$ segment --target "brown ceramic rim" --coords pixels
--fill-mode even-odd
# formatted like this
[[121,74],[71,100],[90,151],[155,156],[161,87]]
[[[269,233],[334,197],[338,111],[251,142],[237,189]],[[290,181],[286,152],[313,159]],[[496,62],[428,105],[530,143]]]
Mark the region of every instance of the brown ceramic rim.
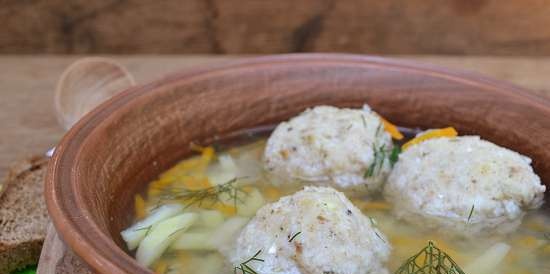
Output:
[[187,83],[224,73],[229,70],[260,70],[265,66],[285,68],[289,66],[300,65],[330,66],[334,64],[355,67],[382,68],[386,70],[396,70],[414,74],[428,75],[433,78],[442,78],[469,86],[474,86],[519,100],[527,101],[531,104],[540,107],[550,114],[550,101],[512,85],[480,76],[472,73],[451,71],[434,66],[377,57],[341,54],[293,54],[262,57],[241,61],[195,69],[175,74],[148,84],[131,88],[115,96],[88,114],[74,126],[64,137],[57,147],[48,169],[45,188],[45,194],[49,213],[58,232],[62,238],[87,264],[100,273],[153,273],[138,265],[136,261],[116,245],[94,222],[80,199],[75,188],[77,179],[74,163],[79,151],[80,146],[95,127],[104,122],[114,110],[141,98],[149,96],[148,92],[158,87]]

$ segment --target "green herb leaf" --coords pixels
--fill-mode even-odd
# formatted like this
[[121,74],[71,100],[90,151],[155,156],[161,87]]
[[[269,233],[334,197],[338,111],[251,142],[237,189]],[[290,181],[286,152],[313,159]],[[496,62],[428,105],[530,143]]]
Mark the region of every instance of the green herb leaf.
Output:
[[261,254],[262,250],[260,250],[250,258],[245,261],[238,266],[235,266],[234,269],[234,274],[240,273],[243,274],[258,274],[252,267],[248,265],[251,262],[256,261],[260,262],[264,262],[264,260],[257,257]]
[[389,157],[389,161],[392,168],[398,160],[399,156],[399,155],[401,152],[401,147],[397,145],[396,144],[393,148]]
[[371,177],[377,174],[382,170],[385,161],[386,161],[388,150],[387,152],[385,144],[381,145],[383,146],[378,147],[374,144],[373,143],[372,147],[374,158],[372,162],[369,166],[365,172],[363,176],[365,178]]
[[463,270],[444,252],[435,246],[433,242],[430,241],[427,246],[418,253],[407,260],[394,274],[425,274],[429,273],[434,274],[465,274]]
[[376,131],[375,132],[375,137],[378,137],[379,135],[382,131],[383,123],[380,122],[378,126],[377,127]]
[[375,231],[375,235],[383,242],[386,243],[386,242],[380,235],[377,231]]
[[291,237],[288,242],[290,243],[291,242],[299,235],[303,232],[300,232],[302,231],[298,232]]
[[467,221],[469,224],[471,219],[471,218],[474,212],[475,206],[475,204],[473,204],[469,213],[469,215]]
[[184,203],[186,208],[194,205],[201,207],[206,204],[212,206],[221,202],[220,197],[223,193],[228,200],[222,202],[233,201],[235,208],[236,208],[238,202],[242,202],[242,196],[248,195],[241,187],[237,185],[237,181],[243,178],[234,178],[225,183],[198,190],[193,190],[185,188],[172,186],[161,188],[161,200],[167,201],[176,200]]

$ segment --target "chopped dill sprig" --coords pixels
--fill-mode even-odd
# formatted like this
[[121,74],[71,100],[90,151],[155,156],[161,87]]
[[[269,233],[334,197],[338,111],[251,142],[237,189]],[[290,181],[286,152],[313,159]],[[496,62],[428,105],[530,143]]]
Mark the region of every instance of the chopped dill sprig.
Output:
[[392,150],[389,157],[389,161],[392,168],[398,160],[399,156],[399,155],[401,152],[401,147],[397,145],[395,145]]
[[362,113],[360,116],[362,120],[363,127],[366,128],[367,128],[367,124],[364,116],[363,115]]
[[469,224],[470,222],[470,221],[474,212],[475,206],[475,204],[473,204],[470,210],[469,215],[467,221]]
[[376,229],[377,223],[375,219],[369,216],[368,215],[369,221],[370,219],[371,224],[373,227],[375,235],[383,242],[386,243],[386,242],[382,236],[380,235]]
[[174,231],[167,236],[166,240],[169,240],[169,238],[179,232],[183,231],[187,229],[187,227],[183,227],[185,228],[181,228]]
[[396,145],[391,150],[387,150],[385,144],[377,148],[377,146],[373,143],[372,148],[374,156],[373,162],[368,167],[363,176],[365,178],[372,177],[380,172],[387,158],[392,168],[397,161],[399,155],[401,152],[401,148]]
[[370,217],[368,217],[370,221],[372,226],[376,226],[377,224],[374,218],[373,218],[369,216]]
[[[208,187],[203,189],[193,190],[182,187],[176,187],[172,186],[163,188],[161,190],[160,200],[176,200],[185,204],[186,208],[194,205],[201,207],[208,202],[208,206],[213,206],[218,203],[223,202],[232,201],[236,209],[237,203],[244,201],[240,198],[249,194],[244,191],[242,187],[238,186],[237,181],[241,178],[234,178],[223,184]],[[220,200],[222,195],[226,200],[224,201]]]
[[260,262],[264,262],[264,260],[257,257],[261,254],[262,250],[260,250],[250,258],[239,265],[234,267],[234,274],[240,273],[243,274],[258,274],[252,267],[248,265],[251,262],[256,261]]
[[288,241],[289,243],[293,241],[296,237],[302,233],[301,231],[299,232],[298,232],[291,237],[290,238]]
[[151,225],[144,227],[140,227],[133,230],[134,231],[141,231],[145,230],[146,232],[145,231],[145,236],[148,236],[151,231],[152,227],[152,225]]
[[[364,178],[372,177],[380,172],[387,158],[392,168],[397,161],[399,153],[401,152],[401,148],[395,144],[391,150],[386,149],[386,144],[383,144],[379,147],[376,141],[372,144],[372,150],[374,155],[374,159],[368,167],[363,175]],[[378,138],[381,133],[385,131],[383,129],[384,125],[381,121],[377,127],[375,133],[375,139]],[[360,115],[363,121],[363,124],[366,128],[366,121],[363,115]]]
[[428,245],[415,255],[409,258],[394,274],[425,274],[429,273],[438,274],[465,274],[463,270],[450,258],[450,256],[435,246],[433,242],[429,241]]
[[372,162],[367,169],[364,175],[364,178],[366,178],[374,176],[375,174],[380,172],[386,159],[386,155],[385,144],[377,148],[373,143],[372,147],[374,156],[374,158]]
[[150,230],[152,227],[152,225],[151,225],[144,227],[140,227],[133,230],[134,231]]
[[380,122],[376,129],[375,133],[375,137],[378,137],[382,131],[383,123]]
[[386,243],[386,242],[382,237],[377,231],[375,231],[375,235],[383,242]]

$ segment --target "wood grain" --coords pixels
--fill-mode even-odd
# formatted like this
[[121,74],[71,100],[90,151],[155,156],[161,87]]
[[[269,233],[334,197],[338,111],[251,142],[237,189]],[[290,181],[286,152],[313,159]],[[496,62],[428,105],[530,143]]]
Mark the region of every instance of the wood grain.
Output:
[[140,53],[198,53],[263,54],[312,51],[350,52],[380,54],[455,54],[550,55],[550,16],[550,1],[544,0],[408,0],[365,1],[361,0],[337,1],[333,0],[307,1],[282,0],[274,1],[240,0],[203,0],[126,1],[122,0],[70,1],[31,1],[5,0],[0,3],[0,53],[106,53],[117,54]]
[[56,229],[71,248],[99,273],[150,273],[126,253],[119,232],[130,223],[133,194],[139,191],[159,173],[190,153],[189,142],[209,143],[214,136],[223,136],[236,130],[274,123],[287,119],[309,107],[322,104],[360,108],[366,101],[383,116],[400,125],[426,128],[453,125],[462,134],[478,134],[483,138],[530,156],[535,170],[547,185],[550,181],[550,154],[546,153],[547,141],[550,135],[550,101],[534,95],[510,85],[473,74],[453,72],[438,68],[399,61],[360,56],[323,54],[268,57],[179,73],[150,84],[131,89],[96,109],[75,125],[58,146],[49,168],[45,194],[49,212]]

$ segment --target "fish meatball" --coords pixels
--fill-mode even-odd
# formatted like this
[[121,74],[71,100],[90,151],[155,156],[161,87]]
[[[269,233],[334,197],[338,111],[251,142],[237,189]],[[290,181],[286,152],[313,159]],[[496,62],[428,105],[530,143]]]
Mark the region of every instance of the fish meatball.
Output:
[[514,231],[520,224],[526,210],[539,208],[543,201],[545,187],[530,165],[531,159],[518,153],[481,139],[477,136],[466,136],[462,137],[430,139],[412,146],[400,154],[397,162],[389,177],[384,190],[384,195],[394,206],[394,212],[396,216],[418,226],[442,231],[451,235],[468,237],[472,236],[502,234]]
[[257,257],[264,260],[263,262],[250,262],[256,272],[263,274],[317,274],[321,273],[344,274],[363,274],[374,273],[379,274],[388,273],[384,265],[390,255],[390,247],[386,238],[375,226],[374,221],[366,216],[347,199],[342,193],[327,187],[308,187],[290,196],[283,197],[277,202],[262,207],[255,216],[245,227],[237,238],[234,250],[227,252],[231,262],[237,266],[248,259],[261,250]]
[[299,182],[330,186],[342,191],[352,190],[361,193],[379,191],[390,171],[390,164],[388,159],[393,146],[390,135],[385,131],[381,119],[367,106],[361,109],[338,108],[330,106],[320,106],[307,110],[288,121],[280,123],[268,139],[263,157],[264,165],[272,177],[275,184],[292,183]]

